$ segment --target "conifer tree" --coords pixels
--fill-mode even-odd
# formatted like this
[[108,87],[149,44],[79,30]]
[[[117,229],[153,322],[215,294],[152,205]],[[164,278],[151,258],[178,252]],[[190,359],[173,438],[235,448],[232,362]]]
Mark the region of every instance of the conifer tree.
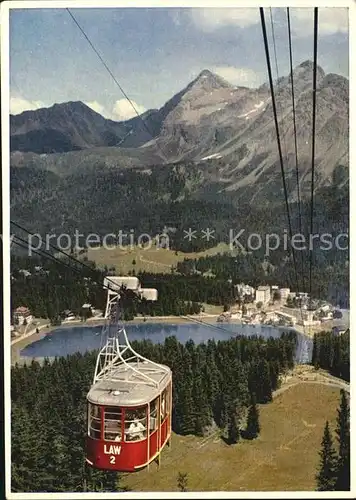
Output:
[[179,491],[183,492],[187,492],[188,491],[187,487],[188,481],[188,477],[187,473],[183,473],[179,472],[177,478],[177,484]]
[[228,442],[231,444],[235,444],[240,440],[239,419],[237,409],[235,405],[232,405],[229,413],[228,422]]
[[181,416],[179,420],[179,429],[182,434],[193,434],[195,430],[195,408],[193,396],[193,383],[194,377],[192,371],[191,360],[186,348],[184,348],[184,376],[181,381],[180,386],[178,389],[178,398],[180,402],[179,408],[179,412]]
[[279,387],[280,383],[279,376],[278,378],[279,368],[278,364],[279,365],[278,361],[274,361],[272,360],[269,364],[270,381],[271,387],[271,391],[275,390]]
[[[34,362],[24,366],[12,368],[11,379],[12,413],[12,485],[14,491],[24,492],[33,491],[51,492],[70,491],[123,491],[118,474],[89,468],[84,470],[86,426],[86,394],[90,386],[97,353],[93,351],[85,354],[77,354],[42,363]],[[133,342],[132,347],[153,361],[171,366],[173,373],[173,428],[175,432],[187,434],[201,433],[205,426],[210,423],[212,413],[217,418],[216,422],[224,429],[229,422],[234,423],[230,416],[233,401],[241,410],[247,408],[251,401],[247,378],[251,375],[251,384],[260,390],[261,396],[265,393],[258,378],[258,365],[274,361],[276,378],[281,369],[278,363],[283,345],[293,342],[294,334],[289,333],[282,338],[269,340],[267,349],[261,348],[262,339],[238,337],[231,340],[218,342],[212,341],[198,346],[193,343],[180,344],[175,337],[167,338],[164,344],[154,345],[151,341]],[[251,407],[249,429],[253,437],[259,433],[258,413],[254,399],[255,420]],[[232,427],[228,429],[232,438],[236,431]],[[235,416],[238,428],[239,410]],[[79,308],[83,303],[81,299],[78,304]]]
[[37,491],[37,485],[45,482],[48,476],[46,470],[41,467],[40,459],[44,449],[45,444],[43,441],[41,433],[41,423],[35,410],[30,413],[26,408],[14,404],[12,405],[11,434],[12,439],[11,448],[11,457],[12,473],[11,482],[12,490],[17,492],[30,491]]
[[341,399],[340,400],[340,406],[338,410],[337,425],[336,433],[338,437],[339,451],[339,456],[341,460],[347,457],[350,453],[350,413],[349,406],[345,390],[342,389],[340,392]]
[[252,394],[251,399],[251,405],[249,408],[247,420],[247,425],[245,433],[245,437],[248,439],[254,439],[257,437],[260,432],[259,416],[259,412],[256,403],[256,399],[255,394]]
[[217,401],[219,394],[220,376],[215,360],[214,354],[215,346],[212,341],[208,341],[208,345],[207,362],[205,366],[204,374],[204,378],[206,382],[206,387],[208,402],[212,409],[215,418],[216,420],[216,407]]
[[338,477],[336,483],[336,490],[343,491],[350,491],[350,413],[349,406],[345,390],[340,391],[341,396],[340,407],[338,410],[337,427],[336,431],[339,448],[338,453]]
[[238,407],[248,407],[250,400],[250,395],[248,387],[248,371],[243,364],[239,362],[236,364],[235,379],[234,385],[236,389],[236,398],[238,401]]
[[198,364],[194,371],[193,396],[194,401],[195,421],[195,428],[196,434],[202,436],[204,433],[204,428],[211,423],[209,403],[208,404],[207,392],[204,386],[201,374],[202,374],[202,369]]
[[228,397],[224,394],[219,399],[219,407],[220,411],[219,420],[218,424],[221,429],[225,429],[228,423],[228,419],[229,405]]
[[317,481],[317,491],[333,491],[335,487],[337,471],[337,458],[335,450],[334,451],[328,420],[325,425],[324,432],[321,445],[322,447],[319,453],[320,457],[320,464],[319,471],[316,477]]
[[261,392],[261,397],[263,404],[272,400],[272,392],[270,372],[269,364],[268,364],[267,360],[263,360],[259,365],[259,372]]

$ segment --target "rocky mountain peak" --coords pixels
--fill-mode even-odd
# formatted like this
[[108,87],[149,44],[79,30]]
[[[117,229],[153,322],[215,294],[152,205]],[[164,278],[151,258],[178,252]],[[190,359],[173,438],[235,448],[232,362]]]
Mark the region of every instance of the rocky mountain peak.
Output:
[[202,70],[198,76],[192,81],[190,85],[190,89],[199,87],[205,89],[203,90],[208,90],[224,88],[232,88],[234,87],[223,78],[207,69]]
[[[294,67],[293,76],[295,78],[312,78],[312,74],[314,70],[314,64],[311,60],[307,60],[299,64],[295,69]],[[325,73],[323,69],[318,65],[317,66],[317,77],[319,81],[325,77]]]
[[[144,154],[143,164],[154,164],[163,160],[157,156],[157,150],[163,151],[170,161],[218,162],[214,167],[221,169],[220,175],[232,190],[240,190],[246,196],[251,196],[251,191],[245,190],[246,186],[258,184],[261,191],[273,176],[277,180],[277,162],[275,126],[268,82],[257,89],[233,86],[210,70],[204,69],[186,87],[176,94],[159,110],[147,112],[143,117],[150,134],[137,117],[125,122],[117,123],[104,118],[80,102],[72,102],[56,105],[50,110],[30,111],[18,116],[11,116],[11,151],[30,151],[37,153],[65,152],[86,149],[89,156],[96,154],[92,149],[121,145],[109,152],[118,156],[124,155],[129,165],[136,154]],[[316,138],[318,146],[320,182],[327,182],[337,164],[348,165],[348,104],[349,80],[336,74],[327,74],[318,66],[317,81],[317,109]],[[299,162],[302,174],[302,184],[308,185],[311,149],[313,61],[307,60],[294,67],[294,88]],[[294,142],[290,75],[285,75],[276,81],[275,90],[279,119],[283,120],[286,154],[294,154]],[[127,148],[137,148],[132,157]],[[109,154],[100,152],[105,163]],[[74,161],[70,168],[77,168]],[[259,196],[259,190],[252,195]]]

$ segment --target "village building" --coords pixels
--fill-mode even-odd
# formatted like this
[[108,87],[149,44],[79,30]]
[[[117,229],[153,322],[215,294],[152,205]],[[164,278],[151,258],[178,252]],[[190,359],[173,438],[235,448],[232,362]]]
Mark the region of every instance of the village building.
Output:
[[271,297],[271,293],[270,288],[269,286],[259,286],[256,291],[256,303],[262,302],[262,304],[266,304],[270,301]]
[[20,326],[24,324],[25,322],[28,324],[32,322],[33,318],[33,316],[28,307],[23,306],[19,306],[21,307],[16,308],[13,313],[13,318],[14,324],[20,325]]

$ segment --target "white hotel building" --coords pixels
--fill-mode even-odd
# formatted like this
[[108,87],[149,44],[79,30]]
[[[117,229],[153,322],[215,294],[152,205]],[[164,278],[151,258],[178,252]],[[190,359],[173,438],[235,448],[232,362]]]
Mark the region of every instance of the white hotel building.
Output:
[[256,303],[261,302],[264,304],[268,303],[270,301],[271,297],[271,291],[269,286],[259,286],[256,291]]

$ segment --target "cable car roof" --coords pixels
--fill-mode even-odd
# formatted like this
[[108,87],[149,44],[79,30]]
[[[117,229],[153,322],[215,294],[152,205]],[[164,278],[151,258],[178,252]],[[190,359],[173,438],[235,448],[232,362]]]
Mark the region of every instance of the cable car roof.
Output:
[[158,293],[157,289],[151,288],[141,288],[138,292],[141,297],[149,301],[157,301],[158,299]]
[[124,287],[129,290],[138,291],[140,287],[140,283],[137,277],[125,276],[109,276],[104,278],[104,288],[109,288],[113,290],[117,290],[119,292],[121,287]]
[[[129,363],[121,365],[115,368],[101,380],[97,381],[91,388],[87,396],[88,401],[94,404],[116,406],[137,406],[146,404],[151,401],[161,393],[168,384],[171,379],[171,371],[166,365],[158,365],[148,362],[142,363]],[[150,377],[145,381],[144,376]],[[134,369],[140,372],[136,373]]]

